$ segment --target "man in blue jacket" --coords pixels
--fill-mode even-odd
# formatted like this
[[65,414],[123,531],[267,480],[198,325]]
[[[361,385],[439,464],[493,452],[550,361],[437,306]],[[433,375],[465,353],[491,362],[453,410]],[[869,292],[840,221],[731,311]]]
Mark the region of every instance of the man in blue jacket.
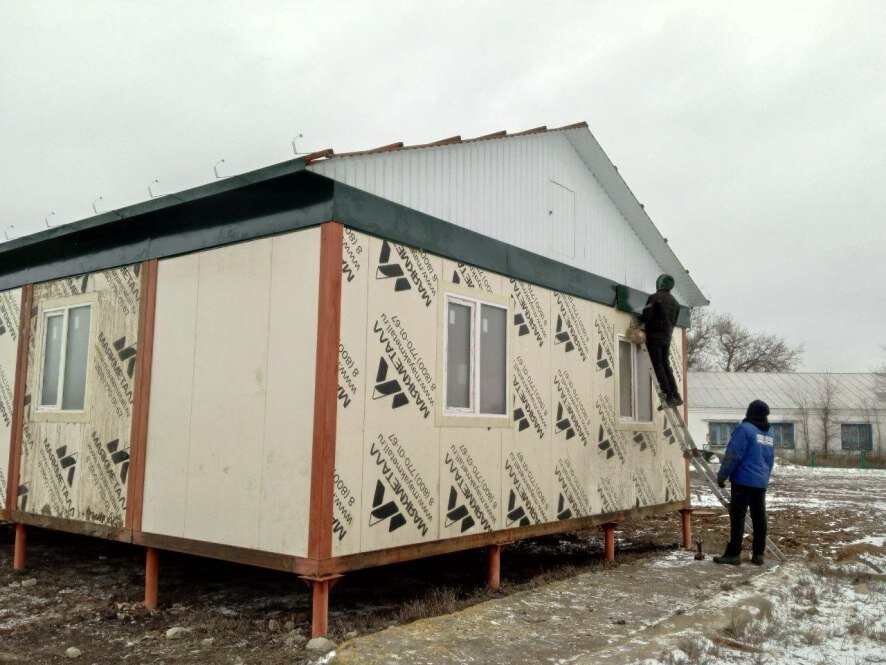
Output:
[[769,431],[768,415],[770,411],[768,405],[760,400],[755,400],[748,407],[744,420],[735,429],[728,444],[718,472],[718,485],[725,488],[727,479],[731,480],[731,499],[729,507],[731,538],[723,555],[714,557],[714,563],[739,565],[746,515],[749,507],[753,526],[752,564],[763,565],[767,530],[765,506],[765,497],[774,460],[774,440]]

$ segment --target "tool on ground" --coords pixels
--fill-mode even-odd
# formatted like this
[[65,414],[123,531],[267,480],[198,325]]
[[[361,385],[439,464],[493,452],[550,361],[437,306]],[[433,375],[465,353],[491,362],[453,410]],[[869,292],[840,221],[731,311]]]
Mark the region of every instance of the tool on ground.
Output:
[[703,560],[706,558],[702,550],[702,546],[703,540],[699,539],[696,542],[697,547],[697,551],[694,556],[695,560]]
[[[692,463],[720,503],[728,509],[729,505],[729,496],[717,483],[717,475],[705,459],[701,451],[695,444],[677,408],[668,405],[660,393],[659,395],[663,399],[658,409],[664,412],[669,427],[684,452],[689,454]],[[766,543],[766,550],[779,561],[784,562],[787,558],[767,536]],[[752,533],[752,523],[750,517],[745,517],[745,532]]]

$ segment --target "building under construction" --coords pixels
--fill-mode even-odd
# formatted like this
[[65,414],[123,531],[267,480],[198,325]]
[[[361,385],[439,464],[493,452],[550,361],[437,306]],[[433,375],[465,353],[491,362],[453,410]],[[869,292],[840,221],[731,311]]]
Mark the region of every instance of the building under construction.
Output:
[[[156,605],[158,553],[171,550],[293,572],[314,585],[314,635],[325,634],[329,587],[347,571],[468,548],[490,548],[490,584],[497,584],[500,547],[516,539],[605,525],[610,556],[614,525],[630,517],[689,509],[687,462],[657,405],[646,352],[625,336],[661,272],[674,275],[683,327],[705,299],[583,122],[572,126],[406,146],[399,143],[359,153],[321,152],[0,244],[0,508],[16,526],[16,566],[24,565],[26,528],[41,527],[117,540],[146,548],[146,604]],[[670,358],[685,392],[685,330],[676,330]]]

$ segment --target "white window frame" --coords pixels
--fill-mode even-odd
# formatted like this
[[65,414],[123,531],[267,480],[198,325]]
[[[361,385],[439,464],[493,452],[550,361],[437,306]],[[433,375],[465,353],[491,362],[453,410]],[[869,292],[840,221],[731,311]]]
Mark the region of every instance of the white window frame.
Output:
[[[92,299],[63,305],[47,307],[40,312],[40,334],[39,338],[40,352],[40,370],[37,376],[37,397],[36,412],[42,414],[86,414],[89,408],[90,368],[91,367],[95,308]],[[67,335],[70,310],[88,307],[90,316],[89,329],[87,333],[87,369],[84,388],[84,407],[80,409],[62,409],[67,345]],[[61,346],[60,353],[56,404],[52,405],[43,405],[43,381],[46,367],[47,345],[46,336],[49,318],[62,317]]]
[[[483,298],[470,296],[459,293],[447,292],[444,297],[443,308],[443,350],[442,363],[443,375],[442,394],[442,415],[469,418],[495,419],[508,423],[508,408],[510,393],[510,328],[509,324],[511,308],[504,304]],[[479,321],[480,309],[483,305],[496,308],[504,311],[506,324],[504,337],[506,362],[505,387],[505,412],[501,414],[480,412],[480,369],[482,361],[481,328]],[[471,312],[470,366],[469,375],[469,407],[450,407],[446,402],[448,389],[448,374],[449,322],[448,315],[450,302],[469,307]]]
[[[615,405],[618,418],[619,429],[626,429],[643,431],[653,429],[655,422],[656,400],[658,393],[654,379],[651,372],[647,379],[650,383],[652,407],[651,420],[638,420],[638,368],[637,355],[640,351],[640,345],[634,344],[626,335],[618,334],[616,340]],[[621,341],[627,342],[630,346],[630,357],[632,382],[631,393],[631,417],[621,415],[621,392],[620,388],[621,366]]]

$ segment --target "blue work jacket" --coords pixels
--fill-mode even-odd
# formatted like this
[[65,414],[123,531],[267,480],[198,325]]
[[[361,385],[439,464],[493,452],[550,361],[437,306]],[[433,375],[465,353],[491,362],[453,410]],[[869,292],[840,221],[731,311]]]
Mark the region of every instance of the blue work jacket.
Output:
[[743,422],[735,428],[728,444],[717,475],[721,478],[728,478],[731,482],[757,488],[767,488],[771,471],[774,463],[774,440],[769,431],[764,431],[749,422]]

